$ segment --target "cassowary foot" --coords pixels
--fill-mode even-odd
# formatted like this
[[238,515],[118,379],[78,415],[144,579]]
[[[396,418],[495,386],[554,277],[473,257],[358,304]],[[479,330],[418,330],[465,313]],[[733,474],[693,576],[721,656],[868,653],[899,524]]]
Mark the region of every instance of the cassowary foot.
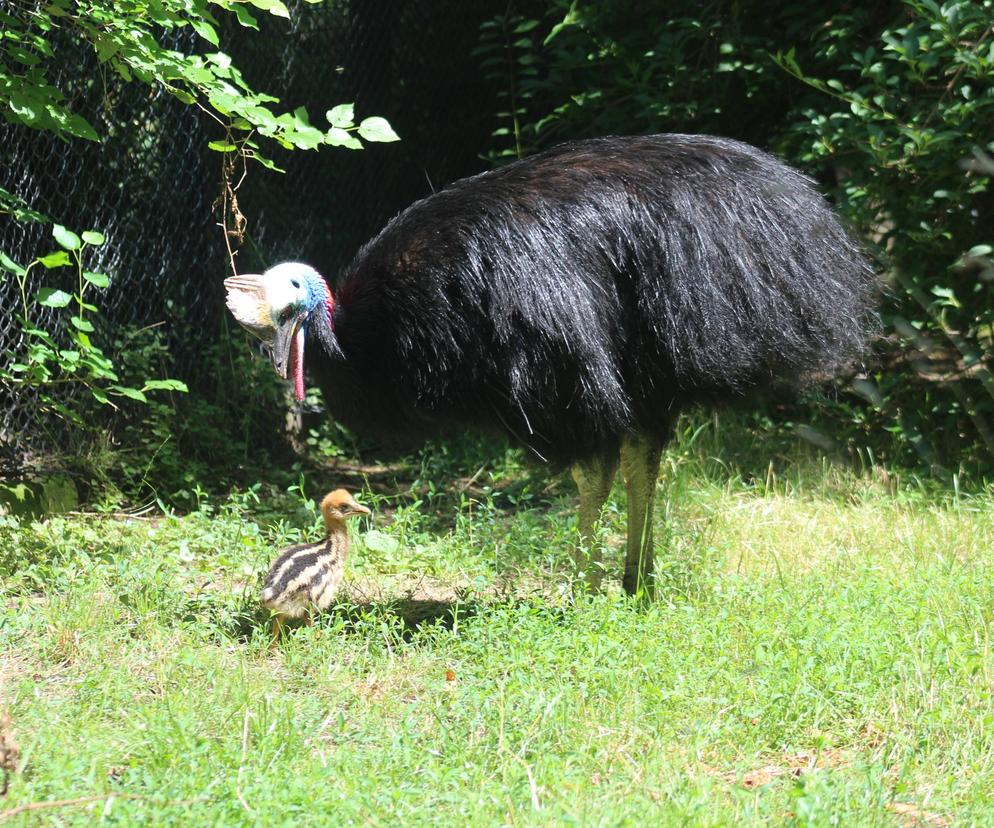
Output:
[[578,535],[573,553],[578,585],[592,593],[600,592],[603,573],[600,547],[595,533],[595,529],[618,467],[618,458],[596,458],[574,465],[570,471],[578,489],[580,498],[578,521]]
[[652,575],[654,566],[653,524],[653,509],[661,455],[661,447],[657,442],[634,437],[624,439],[621,448],[621,471],[626,484],[628,499],[628,522],[627,545],[623,579],[623,587],[628,594],[651,598],[653,593]]

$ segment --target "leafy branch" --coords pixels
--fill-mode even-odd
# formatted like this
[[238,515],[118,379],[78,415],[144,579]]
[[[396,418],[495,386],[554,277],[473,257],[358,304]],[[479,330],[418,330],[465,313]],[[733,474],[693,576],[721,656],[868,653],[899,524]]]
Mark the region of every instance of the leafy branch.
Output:
[[268,139],[287,149],[314,149],[323,145],[362,149],[364,141],[378,142],[399,140],[387,121],[375,115],[355,124],[352,104],[338,105],[326,113],[329,129],[316,127],[303,106],[290,112],[277,112],[278,98],[252,89],[227,54],[218,50],[189,55],[163,45],[162,34],[192,28],[211,47],[219,46],[219,13],[233,14],[241,26],[258,30],[257,13],[289,18],[287,7],[279,0],[127,0],[52,0],[46,4],[19,6],[0,12],[0,111],[7,120],[54,133],[62,138],[77,137],[96,141],[99,137],[91,122],[71,110],[65,94],[49,79],[49,70],[60,61],[58,51],[67,33],[91,45],[99,62],[126,82],[136,81],[163,89],[186,104],[196,105],[240,135],[238,141],[211,142],[211,148],[221,152],[239,151],[270,168],[276,168],[256,138]]
[[[174,379],[149,379],[139,388],[122,385],[111,360],[91,338],[96,329],[92,321],[100,311],[91,301],[93,290],[105,290],[111,282],[107,274],[87,269],[85,263],[87,249],[103,245],[105,241],[103,234],[91,230],[78,234],[58,224],[53,224],[51,232],[58,249],[22,265],[0,251],[0,270],[17,281],[21,303],[18,320],[23,338],[23,349],[6,365],[0,365],[0,379],[14,388],[38,389],[43,409],[52,411],[75,425],[84,425],[78,412],[48,393],[58,386],[76,385],[85,388],[96,402],[117,408],[114,398],[126,398],[143,403],[148,402],[147,393],[155,391],[187,391],[186,384]],[[75,286],[72,292],[49,286],[40,287],[32,297],[28,292],[29,278],[36,267],[51,272],[66,267],[73,268]],[[67,342],[59,345],[54,335],[39,326],[37,318],[42,308],[54,310],[69,309]],[[16,197],[0,189],[0,214],[9,214],[20,208]],[[27,220],[47,223],[47,218],[31,210]]]

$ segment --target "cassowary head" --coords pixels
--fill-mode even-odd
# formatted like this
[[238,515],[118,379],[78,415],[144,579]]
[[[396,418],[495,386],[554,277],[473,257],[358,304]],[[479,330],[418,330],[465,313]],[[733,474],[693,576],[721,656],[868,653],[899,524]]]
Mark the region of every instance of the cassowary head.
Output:
[[323,278],[310,266],[294,261],[273,266],[262,274],[247,274],[234,276],[225,280],[228,307],[237,321],[266,345],[269,350],[274,368],[282,378],[292,375],[297,399],[304,399],[304,348],[309,326],[313,321],[315,311],[326,312],[330,318],[333,307],[332,295]]

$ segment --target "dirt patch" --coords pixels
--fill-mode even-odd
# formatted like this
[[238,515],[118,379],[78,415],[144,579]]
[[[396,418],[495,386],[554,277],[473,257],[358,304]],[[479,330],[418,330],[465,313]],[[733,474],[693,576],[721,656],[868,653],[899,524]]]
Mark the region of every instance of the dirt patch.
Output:
[[[720,772],[712,768],[704,768],[708,775],[715,776],[730,784],[739,784],[744,788],[751,790],[764,786],[780,778],[798,778],[806,773],[845,766],[853,761],[852,749],[834,748],[817,752],[807,751],[784,755],[779,761],[753,769],[741,774],[737,771]],[[885,805],[886,810],[895,815],[901,828],[913,828],[917,826],[932,826],[936,828],[947,828],[952,824],[948,818],[938,813],[928,811],[914,804],[894,801]],[[860,731],[869,746],[879,746],[884,740],[884,734],[872,721]]]
[[726,782],[739,784],[748,789],[755,789],[783,777],[798,778],[803,774],[818,769],[832,768],[846,764],[848,760],[844,751],[840,749],[831,749],[817,752],[802,751],[795,754],[786,754],[778,762],[750,770],[741,775],[736,771],[729,771],[718,774]]
[[393,577],[360,578],[347,581],[343,589],[342,597],[353,603],[360,605],[396,601],[419,601],[452,604],[458,602],[466,593],[470,586],[469,582],[446,581],[425,575],[406,575]]
[[739,784],[744,788],[752,790],[784,777],[796,779],[803,774],[816,770],[823,770],[847,764],[850,760],[847,752],[840,748],[831,748],[827,750],[815,751],[803,750],[796,753],[785,754],[779,761],[741,773],[737,771],[710,771],[709,775],[718,777],[731,784]]
[[885,805],[886,809],[897,816],[902,828],[911,828],[915,826],[935,826],[939,828],[947,828],[951,823],[947,818],[937,813],[926,811],[913,804],[900,802],[892,802]]

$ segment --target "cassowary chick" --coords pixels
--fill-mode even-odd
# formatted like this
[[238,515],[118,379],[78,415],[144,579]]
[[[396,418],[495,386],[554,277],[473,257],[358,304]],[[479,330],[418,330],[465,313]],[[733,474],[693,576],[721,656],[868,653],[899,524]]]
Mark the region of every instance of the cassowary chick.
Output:
[[279,640],[285,620],[309,616],[312,610],[324,611],[329,607],[343,578],[345,563],[349,547],[349,539],[346,521],[349,516],[370,514],[370,510],[356,502],[346,490],[340,489],[327,493],[320,505],[326,531],[325,539],[317,543],[295,545],[283,551],[272,565],[266,577],[261,597],[263,605],[275,612],[273,624],[273,642]]

